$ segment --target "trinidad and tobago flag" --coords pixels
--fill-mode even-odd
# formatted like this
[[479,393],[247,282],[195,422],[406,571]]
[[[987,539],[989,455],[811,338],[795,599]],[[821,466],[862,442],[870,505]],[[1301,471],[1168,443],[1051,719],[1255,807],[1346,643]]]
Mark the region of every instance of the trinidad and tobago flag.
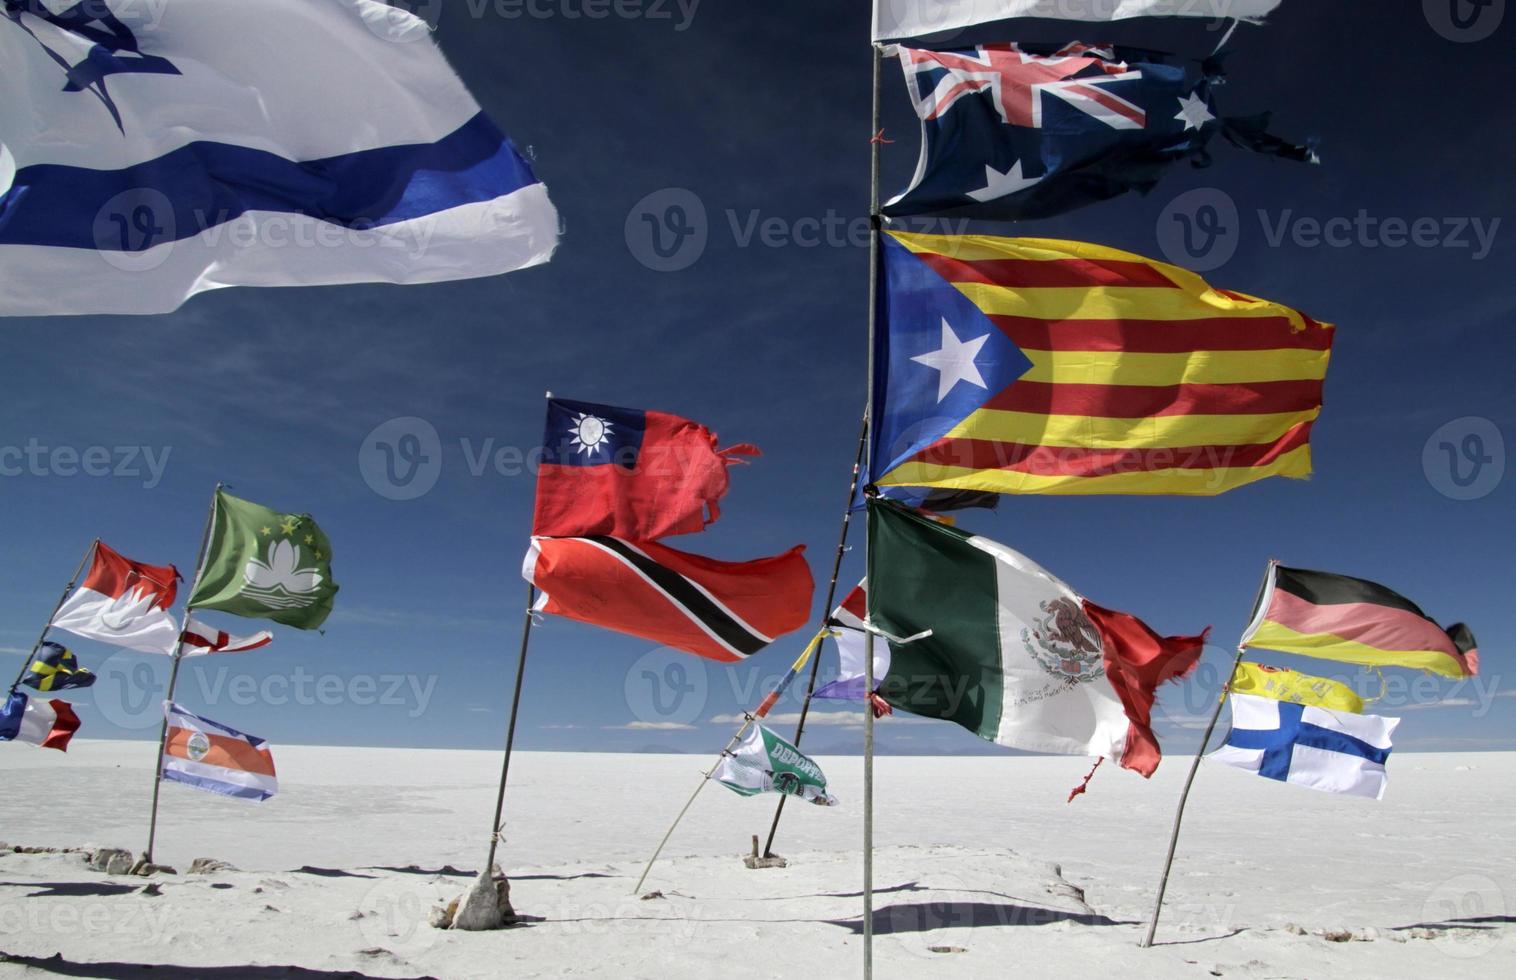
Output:
[[678,551],[652,542],[635,542],[608,536],[586,537],[534,537],[523,567],[523,576],[542,592],[535,609],[656,642],[718,661],[738,662],[808,622],[814,583],[800,546],[773,557],[744,562],[724,562]]
[[671,535],[698,532],[719,517],[719,502],[729,488],[728,466],[760,453],[756,447],[744,444],[718,450],[715,435],[704,426],[671,414],[549,398],[542,462],[538,477],[533,534],[570,537],[600,535],[648,541]]
[[1415,603],[1377,583],[1341,575],[1285,567],[1273,562],[1241,645],[1375,667],[1392,666],[1425,670],[1455,678],[1469,677],[1478,673],[1478,647],[1472,631],[1461,622],[1445,628],[1426,615]]

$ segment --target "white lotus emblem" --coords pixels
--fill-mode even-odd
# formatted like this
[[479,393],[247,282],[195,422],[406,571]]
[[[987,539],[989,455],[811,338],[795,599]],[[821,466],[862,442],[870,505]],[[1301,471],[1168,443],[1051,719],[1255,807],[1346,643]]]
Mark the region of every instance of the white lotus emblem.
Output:
[[323,579],[316,567],[301,567],[301,548],[285,540],[280,540],[270,544],[265,561],[250,559],[243,572],[245,583],[240,593],[272,608],[297,608],[313,604]]
[[124,592],[103,609],[99,616],[99,623],[106,630],[119,633],[133,628],[141,618],[152,613],[159,596],[148,587],[139,585]]

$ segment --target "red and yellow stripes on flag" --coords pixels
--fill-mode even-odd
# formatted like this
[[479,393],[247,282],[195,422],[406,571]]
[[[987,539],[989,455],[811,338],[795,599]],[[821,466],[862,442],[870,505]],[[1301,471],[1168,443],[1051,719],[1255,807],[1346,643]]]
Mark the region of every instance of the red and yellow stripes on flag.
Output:
[[1334,329],[1282,304],[1210,287],[1200,276],[1181,268],[1092,244],[1040,239],[888,233],[981,309],[1032,361],[1031,370],[936,442],[880,479],[883,484],[1042,494],[1216,494],[1269,476],[1304,477],[1311,473],[1310,431],[1320,411]]

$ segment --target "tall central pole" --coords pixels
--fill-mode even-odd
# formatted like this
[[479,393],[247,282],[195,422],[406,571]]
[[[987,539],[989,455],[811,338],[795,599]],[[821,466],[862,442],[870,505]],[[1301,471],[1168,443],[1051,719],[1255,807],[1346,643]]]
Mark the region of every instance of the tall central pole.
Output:
[[187,627],[190,613],[189,602],[197,590],[204,568],[208,546],[214,523],[219,494],[224,484],[218,482],[213,493],[196,561],[196,572],[189,591],[181,621],[179,636],[175,643],[170,677],[165,698],[164,715],[160,728],[160,736],[154,770],[154,781],[148,843],[141,864],[152,865],[156,833],[157,819],[168,724],[167,705],[173,701],[177,679],[183,655],[183,635]]
[[[872,74],[870,162],[870,245],[869,264],[867,386],[871,419],[874,392],[875,352],[879,249],[882,224],[879,207],[881,126],[880,121],[882,50],[878,44],[872,44]],[[873,906],[873,716],[871,695],[873,691],[873,633],[868,633],[865,640],[864,745],[864,970],[864,980],[872,980]],[[865,483],[872,474],[872,438],[868,438],[865,450]]]

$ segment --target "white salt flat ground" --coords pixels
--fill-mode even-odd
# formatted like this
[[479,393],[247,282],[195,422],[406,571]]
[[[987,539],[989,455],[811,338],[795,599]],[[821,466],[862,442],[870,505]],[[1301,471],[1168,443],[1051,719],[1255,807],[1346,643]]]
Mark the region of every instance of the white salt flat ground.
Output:
[[[90,873],[77,855],[0,855],[0,975],[189,978],[378,976],[383,977],[856,977],[861,964],[861,759],[820,758],[844,807],[790,806],[775,849],[792,860],[787,870],[746,871],[737,858],[771,817],[773,798],[744,799],[713,785],[700,798],[646,885],[666,897],[642,902],[630,892],[643,863],[708,760],[692,756],[521,753],[514,762],[501,855],[524,926],[492,934],[440,933],[423,925],[427,909],[467,883],[443,868],[476,869],[483,860],[499,755],[485,752],[275,746],[282,794],[259,806],[164,786],[158,858],[183,870],[195,856],[221,857],[241,872],[165,878],[157,898],[132,891],[140,881]],[[1385,802],[1336,798],[1206,765],[1195,785],[1158,948],[1137,949],[1186,760],[1169,758],[1151,783],[1104,766],[1085,797],[1063,802],[1088,765],[1078,758],[880,758],[877,762],[876,973],[879,977],[1510,977],[1516,974],[1516,829],[1516,754],[1405,754],[1395,756]],[[78,741],[66,756],[16,745],[0,745],[0,840],[23,845],[143,847],[151,784],[151,743]],[[1310,930],[1353,929],[1369,941],[1328,942]],[[1064,883],[1084,889],[1086,908]]]

